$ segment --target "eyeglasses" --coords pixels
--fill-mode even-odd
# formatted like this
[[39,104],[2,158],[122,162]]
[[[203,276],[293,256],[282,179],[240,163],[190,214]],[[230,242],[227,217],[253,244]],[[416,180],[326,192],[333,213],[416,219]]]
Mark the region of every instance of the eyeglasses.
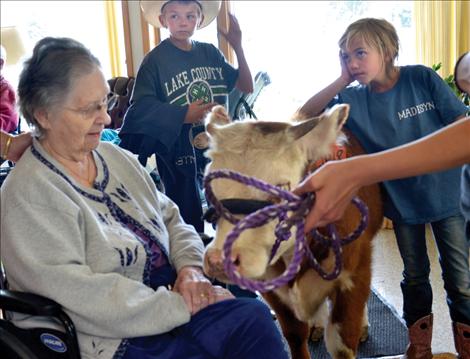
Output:
[[95,102],[84,108],[75,109],[66,107],[64,108],[70,111],[80,114],[83,118],[88,119],[96,117],[105,108],[108,113],[117,105],[118,101],[118,96],[116,93],[110,92],[104,100],[98,103]]

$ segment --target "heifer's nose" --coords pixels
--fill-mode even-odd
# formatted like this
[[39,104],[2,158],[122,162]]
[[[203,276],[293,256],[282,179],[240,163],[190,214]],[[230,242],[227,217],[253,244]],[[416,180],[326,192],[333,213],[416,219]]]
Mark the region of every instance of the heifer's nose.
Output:
[[231,259],[232,259],[232,263],[238,268],[240,266],[241,260],[240,255],[238,254],[232,254]]
[[[220,279],[226,278],[226,274],[224,270],[223,257],[223,252],[219,249],[207,248],[204,258],[204,270],[207,275],[213,277]],[[239,270],[240,262],[241,264],[241,259],[239,254],[232,254],[232,261],[234,264],[237,271]]]
[[221,264],[222,262],[222,253],[220,250],[216,249],[211,249],[206,252],[206,259],[209,265],[212,266],[217,266]]
[[221,250],[212,248],[207,248],[206,251],[204,258],[204,270],[208,276],[214,277],[223,269],[222,254]]
[[[207,260],[210,267],[217,268],[223,268],[223,255],[221,250],[209,250],[206,255]],[[232,253],[231,257],[232,263],[236,266],[234,267],[238,268],[241,262],[241,258],[239,254]]]

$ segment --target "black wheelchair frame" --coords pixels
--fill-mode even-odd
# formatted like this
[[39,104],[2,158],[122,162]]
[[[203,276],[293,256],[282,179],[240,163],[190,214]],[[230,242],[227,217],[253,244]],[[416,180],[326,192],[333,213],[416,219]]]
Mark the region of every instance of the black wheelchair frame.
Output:
[[[6,275],[0,262],[0,357],[8,359],[80,359],[80,354],[76,331],[73,322],[58,303],[50,299],[34,294],[9,290]],[[63,330],[36,327],[29,329],[24,329],[17,326],[10,320],[12,312],[31,316],[51,318],[53,322],[57,323]],[[9,173],[13,168],[13,164],[0,166],[0,187]]]
[[230,92],[229,97],[229,110],[228,108],[229,116],[234,120],[242,120],[247,117],[257,119],[257,118],[253,110],[254,104],[261,92],[265,87],[271,83],[269,75],[265,72],[260,71],[256,75],[254,81],[254,89],[252,93],[246,94],[242,92],[235,88]]
[[[80,353],[74,324],[59,304],[52,300],[41,296],[29,293],[18,292],[5,289],[0,289],[0,307],[2,310],[2,317],[0,320],[0,352],[4,358],[39,359],[53,359],[57,358],[80,359]],[[41,328],[23,329],[16,326],[7,318],[10,312],[15,312],[34,316],[49,317],[55,319],[63,325],[64,332],[57,330],[46,328]]]

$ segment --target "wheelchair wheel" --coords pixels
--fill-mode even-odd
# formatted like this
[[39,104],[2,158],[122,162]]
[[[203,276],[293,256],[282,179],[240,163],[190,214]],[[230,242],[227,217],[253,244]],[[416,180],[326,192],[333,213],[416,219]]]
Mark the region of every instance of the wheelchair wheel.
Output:
[[19,339],[12,335],[6,330],[2,327],[0,327],[0,353],[2,353],[2,358],[9,359],[39,359],[36,355],[31,352]]

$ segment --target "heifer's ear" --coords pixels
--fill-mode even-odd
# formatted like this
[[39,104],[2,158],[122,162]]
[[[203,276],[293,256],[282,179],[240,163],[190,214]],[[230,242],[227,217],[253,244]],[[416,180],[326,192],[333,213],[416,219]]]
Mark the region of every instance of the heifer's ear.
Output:
[[292,136],[294,140],[296,140],[302,137],[308,133],[316,126],[317,126],[321,119],[320,117],[314,117],[316,118],[309,119],[296,125],[290,127],[288,131],[288,133]]
[[349,114],[349,110],[350,106],[347,104],[338,104],[336,105],[335,105],[330,109],[325,112],[324,116],[326,116],[332,118],[336,123],[337,130],[340,131],[347,119]]
[[212,110],[206,118],[205,121],[206,130],[211,136],[214,132],[216,125],[221,126],[231,123],[231,120],[227,112],[223,106],[219,105],[213,107]]
[[310,132],[300,138],[298,142],[307,152],[308,160],[315,160],[329,155],[331,150],[331,145],[335,143],[348,116],[349,112],[349,105],[345,104],[336,105],[321,115],[317,124]]

